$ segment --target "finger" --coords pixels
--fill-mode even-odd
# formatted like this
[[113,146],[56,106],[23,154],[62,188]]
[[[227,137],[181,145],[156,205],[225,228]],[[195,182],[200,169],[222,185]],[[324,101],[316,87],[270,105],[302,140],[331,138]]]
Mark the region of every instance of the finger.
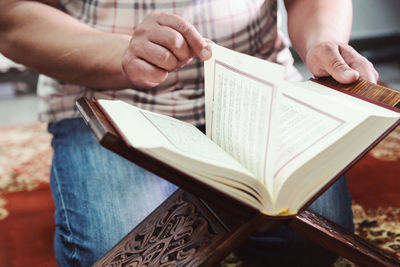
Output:
[[158,67],[168,71],[171,71],[176,69],[178,65],[178,59],[166,48],[154,43],[150,42],[146,42],[146,43],[136,48],[136,56]]
[[177,70],[181,68],[189,63],[193,60],[193,57],[189,58],[185,60],[178,62],[178,65],[176,69],[174,70]]
[[372,63],[367,60],[366,58],[361,55],[353,48],[349,46],[345,47],[340,47],[340,52],[343,58],[348,65],[353,69],[359,72],[360,76],[360,79],[366,80],[371,82],[376,83],[379,77],[378,73],[375,69]]
[[198,57],[203,60],[208,60],[211,56],[211,52],[206,41],[204,39],[195,28],[194,26],[182,18],[176,15],[172,14],[164,13],[160,13],[157,18],[157,22],[161,25],[169,27],[174,29],[180,33],[184,37],[188,44],[190,48],[194,53]]
[[359,73],[351,68],[345,61],[340,53],[338,48],[331,47],[324,52],[326,52],[324,56],[321,60],[322,65],[325,70],[336,80],[341,83],[346,84],[354,82],[360,77]]
[[178,60],[182,61],[187,59],[191,56],[190,54],[190,50],[186,41],[182,35],[177,31],[169,27],[161,26],[156,29],[150,33],[149,40],[164,47],[168,49],[175,55]]
[[379,79],[379,74],[375,68],[374,67],[374,71],[375,83],[378,83]]
[[375,83],[377,82],[379,76],[378,74],[372,65],[369,61],[366,60],[364,61],[365,62],[361,61],[351,64],[351,67],[356,70],[360,73],[360,79],[369,81]]
[[135,86],[142,87],[150,88],[154,87],[158,85],[166,79],[168,75],[168,72],[153,65],[149,63],[142,59],[135,57],[127,58],[129,57],[124,57],[122,64],[123,69],[125,73],[130,80]]

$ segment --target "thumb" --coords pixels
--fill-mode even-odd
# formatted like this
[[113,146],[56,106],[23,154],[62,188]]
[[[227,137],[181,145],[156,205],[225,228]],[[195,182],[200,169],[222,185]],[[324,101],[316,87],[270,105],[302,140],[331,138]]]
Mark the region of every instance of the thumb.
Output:
[[341,70],[338,74],[337,81],[338,81],[344,84],[349,83],[350,83],[354,82],[358,80],[360,75],[358,74],[360,73],[350,68],[348,68],[343,71]]
[[351,68],[350,67],[345,61],[341,55],[338,50],[334,49],[336,50],[331,50],[331,53],[325,57],[324,63],[326,71],[336,80],[341,83],[346,84],[354,82],[358,79],[360,75],[359,72]]

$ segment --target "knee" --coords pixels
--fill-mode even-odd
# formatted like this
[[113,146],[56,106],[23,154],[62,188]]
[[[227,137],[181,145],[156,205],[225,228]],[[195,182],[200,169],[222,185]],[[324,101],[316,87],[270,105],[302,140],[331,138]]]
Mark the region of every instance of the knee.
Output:
[[55,242],[54,242],[56,258],[59,266],[83,266],[81,267],[91,266],[98,260],[120,240],[124,236],[133,228],[118,222],[111,223],[113,220],[105,218],[101,219],[97,218],[98,219],[93,218],[90,222],[86,220],[81,222],[76,221],[72,224],[62,225],[57,224],[55,235]]
[[255,234],[243,243],[236,252],[243,261],[243,266],[300,266],[311,267],[330,266],[334,263],[338,256],[304,237],[285,226],[282,226],[273,232]]

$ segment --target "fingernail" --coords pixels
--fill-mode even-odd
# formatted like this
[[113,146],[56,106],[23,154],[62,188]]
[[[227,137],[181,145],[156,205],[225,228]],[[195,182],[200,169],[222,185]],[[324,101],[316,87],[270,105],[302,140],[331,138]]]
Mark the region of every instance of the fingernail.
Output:
[[210,58],[212,54],[211,55],[211,50],[209,46],[208,46],[204,48],[203,48],[201,52],[201,56],[203,60],[206,60]]

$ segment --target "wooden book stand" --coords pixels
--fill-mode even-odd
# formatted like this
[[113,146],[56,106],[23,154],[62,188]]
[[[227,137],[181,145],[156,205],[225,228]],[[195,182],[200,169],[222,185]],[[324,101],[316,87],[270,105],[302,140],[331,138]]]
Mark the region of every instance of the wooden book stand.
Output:
[[[309,210],[305,210],[290,219],[280,220],[266,220],[255,211],[235,203],[227,205],[231,199],[224,200],[224,196],[215,196],[211,193],[203,191],[188,192],[180,188],[127,235],[97,262],[93,266],[97,267],[104,266],[211,266],[216,265],[251,234],[257,231],[272,229],[282,224],[287,224],[290,228],[329,250],[350,260],[362,266],[400,266],[400,260],[393,255],[380,250],[337,225],[330,222]],[[157,170],[150,168],[145,158],[133,157],[117,133],[94,103],[82,97],[77,103],[78,108],[100,144],[143,167],[149,169],[158,175],[174,182],[173,178],[163,170],[162,166]],[[381,86],[362,81],[347,86],[341,85],[329,78],[325,78],[317,81],[335,86],[369,99],[395,107],[400,108],[400,93]]]

